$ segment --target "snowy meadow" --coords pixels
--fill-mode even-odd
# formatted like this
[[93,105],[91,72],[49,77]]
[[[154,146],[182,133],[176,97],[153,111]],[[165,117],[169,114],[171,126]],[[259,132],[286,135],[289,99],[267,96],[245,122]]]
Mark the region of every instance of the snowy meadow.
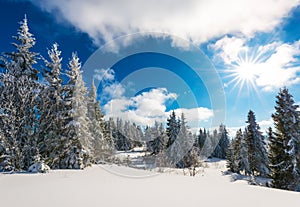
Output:
[[[0,206],[70,206],[74,207],[85,206],[222,206],[226,207],[243,206],[300,206],[300,108],[296,98],[299,94],[295,87],[299,82],[299,67],[300,41],[295,43],[272,42],[254,49],[254,53],[247,53],[253,48],[246,46],[252,33],[247,40],[243,32],[240,39],[223,33],[222,39],[209,40],[204,44],[194,36],[187,35],[189,41],[165,34],[165,30],[156,33],[133,30],[135,34],[113,39],[114,35],[107,35],[98,42],[96,36],[105,32],[95,30],[92,36],[89,31],[81,36],[83,40],[87,35],[91,43],[89,58],[84,55],[85,64],[80,58],[80,50],[67,56],[62,51],[70,48],[54,43],[41,52],[39,41],[31,31],[31,21],[25,14],[13,39],[9,51],[1,51],[0,62]],[[277,82],[279,75],[270,81],[265,73],[257,70],[273,67],[287,83]],[[270,109],[261,109],[259,87],[272,102]],[[44,5],[41,11],[50,13],[61,10],[54,2]],[[21,1],[27,5],[35,5],[35,10],[41,6],[34,1]],[[87,29],[78,23],[72,28],[77,31]],[[109,28],[116,24],[113,20],[109,26],[105,24],[100,27]],[[39,32],[35,18],[32,29]],[[49,41],[41,35],[42,44]],[[97,51],[94,47],[103,42],[102,46]],[[62,10],[60,19],[66,14]],[[60,36],[54,32],[53,38]]]

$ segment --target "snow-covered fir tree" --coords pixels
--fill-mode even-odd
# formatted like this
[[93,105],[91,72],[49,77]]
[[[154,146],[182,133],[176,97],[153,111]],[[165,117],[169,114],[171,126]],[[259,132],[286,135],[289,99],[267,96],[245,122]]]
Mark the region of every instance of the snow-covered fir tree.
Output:
[[87,89],[82,79],[81,69],[80,71],[81,65],[79,59],[74,52],[70,61],[69,62],[69,71],[67,71],[67,75],[69,79],[68,83],[64,87],[64,104],[65,110],[64,117],[65,123],[63,135],[63,141],[62,145],[64,149],[62,154],[60,158],[60,168],[64,168],[81,169],[87,166],[91,163],[91,143],[94,139],[90,133],[89,128],[90,121],[87,115]]
[[63,91],[61,73],[62,67],[61,62],[62,60],[61,55],[61,51],[58,50],[58,44],[55,43],[52,48],[48,51],[48,55],[50,60],[44,60],[46,67],[44,70],[44,75],[45,83],[43,88],[41,92],[41,99],[39,107],[40,114],[38,131],[38,148],[43,160],[52,168],[59,168],[59,157],[62,152],[63,147],[61,146],[61,142],[63,131],[64,124],[63,115],[64,109],[62,101],[63,99]]
[[89,126],[89,128],[90,132],[93,137],[93,139],[91,144],[92,150],[93,155],[96,162],[106,160],[112,155],[114,149],[113,144],[112,138],[109,136],[105,136],[104,131],[104,124],[103,115],[100,106],[100,102],[96,100],[97,97],[96,88],[93,80],[91,87],[88,99],[88,104],[87,102],[88,110],[88,117],[90,121]]
[[249,175],[251,174],[250,169],[248,154],[247,135],[247,130],[246,128],[240,137],[241,139],[240,143],[240,147],[238,146],[234,147],[240,149],[240,153],[238,154],[237,155],[240,162],[240,166],[239,170],[240,172],[244,172],[245,175]]
[[113,135],[114,129],[116,128],[114,122],[112,118],[109,118],[109,120],[103,122],[103,135],[106,141],[110,142],[110,146],[112,146],[113,151],[115,148],[114,138]]
[[237,170],[237,166],[234,159],[234,141],[236,140],[232,140],[229,145],[226,157],[226,167],[227,167],[229,171],[236,173],[237,172],[236,168]]
[[260,130],[259,126],[256,122],[256,118],[254,112],[250,110],[248,114],[247,120],[246,123],[248,124],[247,127],[246,139],[248,155],[248,160],[251,174],[254,175],[267,176],[269,172],[269,170],[268,166],[269,162],[265,145],[264,138]]
[[276,138],[275,137],[271,127],[268,130],[269,149],[270,171],[270,176],[272,179],[272,187],[282,189],[289,189],[290,183],[294,182],[293,181],[292,166],[291,158],[288,153],[289,152],[284,149],[284,146],[283,141]]
[[156,121],[153,127],[147,127],[145,131],[145,136],[147,147],[147,151],[151,152],[153,154],[157,154],[163,150],[165,150],[164,149],[166,145],[166,136],[164,128],[162,123],[160,124],[157,122]]
[[240,128],[236,133],[235,137],[232,141],[229,147],[229,149],[227,153],[227,167],[228,167],[230,171],[237,173],[242,173],[242,172],[246,175],[250,174],[250,170],[248,160],[247,148],[245,139],[245,135]]
[[200,150],[202,150],[204,146],[205,142],[206,141],[208,137],[206,131],[205,127],[202,131],[201,127],[199,130],[199,133],[197,137],[198,141],[198,146]]
[[225,159],[226,157],[227,151],[229,144],[228,131],[227,133],[226,126],[222,124],[219,126],[219,130],[216,138],[213,138],[216,140],[217,138],[218,142],[218,143],[214,151],[213,156],[218,158]]
[[281,89],[276,97],[275,113],[272,116],[274,121],[275,129],[274,135],[269,131],[270,144],[269,147],[270,148],[269,152],[271,173],[272,183],[273,187],[283,189],[295,190],[300,191],[300,124],[298,107],[295,103],[293,97],[289,92],[287,88]]
[[[113,136],[116,150],[124,150],[126,151],[132,149],[132,143],[129,137],[126,136],[125,133],[124,127],[123,120],[119,118],[117,118],[115,126],[116,127],[112,129],[113,131]],[[128,125],[129,125],[129,122],[125,124]]]
[[39,98],[41,85],[38,81],[38,70],[34,68],[34,64],[36,64],[38,54],[31,51],[35,43],[35,39],[29,31],[26,16],[23,21],[20,22],[20,27],[18,30],[18,34],[15,38],[18,41],[12,45],[17,49],[13,52],[7,53],[1,58],[3,63],[4,72],[1,77],[2,86],[1,95],[1,128],[6,145],[8,155],[7,156],[14,170],[26,170],[34,161],[34,157],[39,154],[37,146],[37,132],[36,134],[38,120],[37,107],[40,100]]
[[[200,155],[201,159],[205,159],[206,158],[211,157],[214,150],[214,148],[216,145],[214,137],[217,137],[212,135],[208,132],[210,131],[205,129],[203,131],[203,137],[201,141],[200,139],[200,146],[199,144],[200,151]],[[213,132],[216,136],[217,134],[217,130],[214,130]],[[203,144],[203,146],[201,145]],[[199,143],[199,140],[198,141]],[[201,147],[202,146],[202,149]]]
[[192,133],[189,131],[184,113],[181,113],[180,122],[179,120],[180,127],[178,135],[178,140],[177,138],[180,147],[178,148],[177,153],[180,157],[183,157],[177,165],[179,167],[188,167],[194,163],[191,163],[192,159],[192,152],[194,153],[194,150],[192,151],[191,150],[195,141],[193,138]]
[[[174,141],[173,142],[167,149],[167,153],[169,158],[169,163],[171,166],[175,166],[180,168],[185,167],[187,167],[191,165],[190,160],[190,153],[192,148],[195,141],[193,138],[192,134],[189,130],[186,121],[184,114],[182,112],[180,119],[176,120],[176,115],[173,111],[171,115],[170,114],[170,119],[168,119],[168,124],[166,124],[170,127],[167,129],[167,135],[169,134],[168,138],[169,144],[173,137],[174,138],[175,134],[177,134]],[[175,127],[173,130],[171,126]]]
[[174,142],[176,139],[180,129],[180,126],[175,113],[173,110],[172,112],[167,120],[167,127],[166,132],[168,137],[168,141],[166,146],[167,148],[171,146]]
[[[143,142],[144,138],[144,134],[142,129],[141,126],[137,125],[137,127],[135,123],[134,123],[130,125],[131,133],[132,135],[133,133],[133,136],[131,140],[133,146],[131,147],[142,147],[144,140]],[[127,137],[129,137],[128,135]]]
[[208,146],[210,151],[209,150],[209,154],[206,154],[210,157],[212,157],[216,156],[216,152],[221,150],[218,148],[220,147],[219,144],[219,133],[217,129],[214,129],[212,133],[213,134],[209,136],[209,142],[210,146]]

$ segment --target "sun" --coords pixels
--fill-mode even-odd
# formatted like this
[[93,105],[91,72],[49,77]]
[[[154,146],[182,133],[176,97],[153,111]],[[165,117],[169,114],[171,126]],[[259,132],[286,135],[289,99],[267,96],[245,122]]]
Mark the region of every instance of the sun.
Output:
[[239,56],[239,57],[231,66],[226,72],[230,74],[226,77],[230,77],[230,82],[229,80],[228,85],[233,85],[231,89],[239,88],[239,92],[241,92],[245,87],[249,92],[254,89],[257,93],[257,88],[256,79],[257,79],[259,75],[260,61],[260,54],[257,56],[250,56],[250,58],[247,54],[243,56]]
[[254,80],[256,76],[255,67],[256,65],[254,63],[248,62],[246,62],[241,64],[237,66],[236,65],[235,71],[237,76],[240,80],[245,81],[254,82]]

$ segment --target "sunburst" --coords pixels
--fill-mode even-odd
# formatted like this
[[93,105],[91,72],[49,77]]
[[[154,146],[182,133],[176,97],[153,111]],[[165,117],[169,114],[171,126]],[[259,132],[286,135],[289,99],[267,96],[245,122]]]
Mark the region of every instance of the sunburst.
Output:
[[238,58],[229,68],[225,70],[227,74],[228,73],[229,73],[226,77],[232,79],[228,82],[228,86],[233,85],[232,90],[236,89],[238,86],[239,90],[239,94],[240,94],[242,90],[246,88],[249,93],[252,90],[256,90],[254,91],[258,93],[258,91],[256,81],[257,76],[258,78],[260,68],[261,60],[262,53],[254,53],[254,52],[250,55],[249,56],[248,51],[243,52],[245,53],[239,54]]

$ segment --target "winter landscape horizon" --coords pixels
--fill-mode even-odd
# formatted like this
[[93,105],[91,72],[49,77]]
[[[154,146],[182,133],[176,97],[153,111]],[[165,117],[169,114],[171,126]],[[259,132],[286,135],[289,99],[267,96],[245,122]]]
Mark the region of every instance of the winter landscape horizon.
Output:
[[157,1],[55,0],[51,1],[23,0],[2,0],[0,4],[0,53],[0,202],[9,206],[168,206],[253,206],[296,206],[300,201],[300,75],[300,0],[289,0],[241,1],[237,0],[215,1]]

